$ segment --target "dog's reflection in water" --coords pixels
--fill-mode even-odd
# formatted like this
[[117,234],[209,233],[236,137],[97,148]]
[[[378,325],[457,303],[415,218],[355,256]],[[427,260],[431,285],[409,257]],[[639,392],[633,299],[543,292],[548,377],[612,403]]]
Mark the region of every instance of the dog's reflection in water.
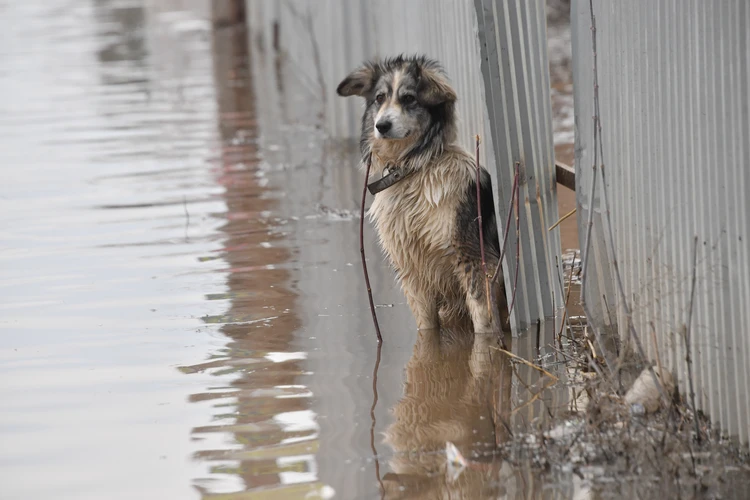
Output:
[[[502,461],[491,457],[492,450],[508,438],[507,422],[510,412],[511,368],[507,358],[499,351],[491,347],[500,344],[496,334],[482,335],[467,331],[426,330],[419,333],[412,356],[407,365],[404,396],[392,409],[396,421],[385,431],[385,441],[393,448],[393,456],[388,462],[391,471],[383,477],[384,497],[390,499],[436,499],[440,498],[463,499],[495,498],[503,489],[498,481]],[[471,459],[472,464],[457,475],[450,473],[445,452],[447,442],[453,443],[464,457]]]

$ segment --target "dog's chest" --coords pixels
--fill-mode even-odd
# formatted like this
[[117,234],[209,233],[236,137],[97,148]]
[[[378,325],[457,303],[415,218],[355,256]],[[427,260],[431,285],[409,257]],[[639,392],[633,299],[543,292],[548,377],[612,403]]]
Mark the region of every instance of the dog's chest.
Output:
[[376,226],[381,244],[391,260],[398,270],[403,272],[413,268],[429,265],[447,264],[454,253],[453,240],[456,221],[456,202],[440,193],[421,189],[410,189],[405,186],[395,186],[377,195],[370,210],[370,214]]

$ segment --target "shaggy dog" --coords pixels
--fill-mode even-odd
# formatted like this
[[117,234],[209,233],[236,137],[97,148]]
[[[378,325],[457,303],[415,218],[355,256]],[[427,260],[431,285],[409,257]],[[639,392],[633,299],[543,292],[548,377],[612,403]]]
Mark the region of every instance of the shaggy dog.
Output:
[[[337,91],[340,96],[360,96],[365,99],[366,109],[363,117],[360,147],[363,165],[371,158],[373,173],[383,176],[369,186],[375,196],[369,214],[375,225],[381,245],[396,271],[407,300],[420,330],[438,327],[470,318],[476,332],[498,331],[507,325],[508,316],[502,276],[497,279],[494,294],[500,301],[498,315],[488,311],[485,275],[482,269],[477,205],[475,159],[456,144],[456,94],[439,64],[423,56],[399,57],[369,63],[354,71],[339,84]],[[485,257],[488,271],[495,270],[500,253],[490,176],[482,167],[480,182]]]

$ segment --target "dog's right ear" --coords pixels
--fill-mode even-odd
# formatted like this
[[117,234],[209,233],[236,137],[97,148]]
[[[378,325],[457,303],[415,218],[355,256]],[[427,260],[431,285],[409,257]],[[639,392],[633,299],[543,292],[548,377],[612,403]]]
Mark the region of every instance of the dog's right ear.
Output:
[[431,68],[420,68],[419,76],[419,94],[421,99],[428,105],[432,106],[442,104],[447,102],[451,103],[455,102],[457,98],[456,93],[442,72]]
[[341,96],[348,96],[357,95],[365,98],[372,90],[376,81],[376,75],[375,68],[369,64],[355,70],[340,83],[337,88],[337,93]]

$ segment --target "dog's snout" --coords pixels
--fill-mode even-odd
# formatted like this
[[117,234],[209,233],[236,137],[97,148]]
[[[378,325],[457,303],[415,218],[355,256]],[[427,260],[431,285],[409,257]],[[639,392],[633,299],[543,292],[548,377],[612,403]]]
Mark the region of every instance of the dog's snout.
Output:
[[382,120],[378,122],[377,121],[376,127],[378,131],[382,134],[386,133],[390,130],[392,126],[392,122],[388,120]]

